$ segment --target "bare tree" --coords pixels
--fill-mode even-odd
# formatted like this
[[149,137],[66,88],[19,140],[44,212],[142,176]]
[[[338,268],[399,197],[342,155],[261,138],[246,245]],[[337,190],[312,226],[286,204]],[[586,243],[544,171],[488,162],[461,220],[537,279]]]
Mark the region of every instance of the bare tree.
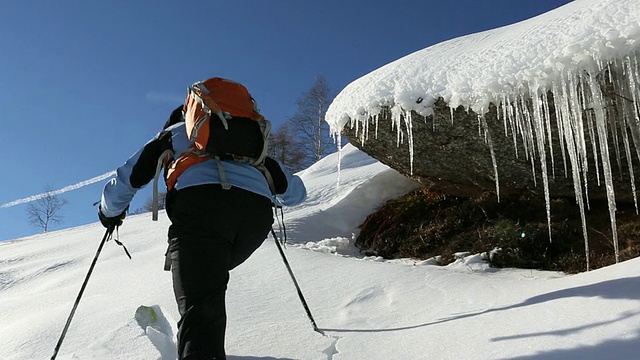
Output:
[[331,91],[325,77],[321,75],[316,78],[313,86],[297,100],[298,109],[289,121],[299,140],[303,145],[306,157],[305,166],[308,166],[319,160],[325,155],[332,152],[333,148],[329,146],[333,141],[329,133],[329,126],[324,120],[327,109],[332,99],[330,95]]
[[269,142],[269,156],[277,160],[287,168],[290,172],[294,173],[304,169],[305,167],[306,154],[302,143],[296,138],[296,134],[291,129],[291,123],[285,123],[279,127],[276,131],[272,133]]
[[46,185],[44,191],[44,195],[28,205],[27,210],[28,219],[29,223],[41,229],[46,233],[49,229],[49,225],[53,223],[57,224],[62,222],[62,218],[59,214],[60,209],[68,202],[54,193],[54,189],[49,185]]

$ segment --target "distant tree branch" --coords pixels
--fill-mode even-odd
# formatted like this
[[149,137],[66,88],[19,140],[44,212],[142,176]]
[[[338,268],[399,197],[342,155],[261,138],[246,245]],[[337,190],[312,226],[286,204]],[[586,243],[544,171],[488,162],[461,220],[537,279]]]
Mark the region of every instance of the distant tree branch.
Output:
[[329,105],[332,100],[330,88],[325,77],[320,75],[309,90],[302,95],[296,102],[298,107],[296,113],[288,120],[291,125],[291,130],[294,131],[306,155],[306,166],[310,165],[329,153],[329,144],[333,142],[329,132],[329,127],[324,118]]
[[59,213],[62,207],[66,205],[67,201],[54,194],[53,189],[50,185],[46,185],[44,190],[45,196],[28,204],[27,211],[28,222],[32,225],[39,228],[44,232],[48,232],[51,223],[58,224],[62,222],[63,217]]

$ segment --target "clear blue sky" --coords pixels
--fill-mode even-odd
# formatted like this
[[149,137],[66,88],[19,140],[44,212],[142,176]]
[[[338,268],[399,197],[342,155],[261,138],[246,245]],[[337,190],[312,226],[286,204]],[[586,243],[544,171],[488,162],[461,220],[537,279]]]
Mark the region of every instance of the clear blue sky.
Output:
[[[566,4],[568,0],[460,0],[438,1],[400,0],[281,1],[275,0],[215,1],[194,0],[186,1],[97,1],[68,0],[46,1],[3,1],[0,7],[0,142],[5,150],[0,179],[0,205],[42,192],[46,184],[58,189],[105,173],[118,167],[159,130],[169,114],[184,98],[186,85],[214,76],[226,77],[244,83],[257,100],[262,113],[277,127],[296,111],[295,100],[311,86],[317,75],[323,74],[336,93],[354,80],[377,68],[412,52],[449,39],[518,22]],[[62,211],[64,224],[52,226],[52,230],[96,222],[96,210],[91,204],[99,199],[104,181],[59,195],[70,203]],[[34,234],[40,231],[27,223],[25,204],[0,209],[0,241]],[[131,209],[139,208],[150,195],[148,188],[138,194]]]

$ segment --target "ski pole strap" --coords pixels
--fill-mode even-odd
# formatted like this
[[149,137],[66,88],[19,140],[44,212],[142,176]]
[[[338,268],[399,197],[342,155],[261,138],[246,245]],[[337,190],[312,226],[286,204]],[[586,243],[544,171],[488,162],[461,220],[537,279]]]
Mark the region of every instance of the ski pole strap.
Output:
[[[118,240],[119,236],[119,234],[118,227],[115,228],[116,232],[116,237],[113,237],[114,242],[118,245],[122,247],[129,259],[133,259],[132,258],[128,250],[124,244],[120,241]],[[113,233],[113,230],[112,231]]]
[[[272,226],[271,232],[275,240],[278,241],[286,248],[287,241],[286,230],[285,226],[284,225],[284,215],[281,206],[274,206],[274,216],[278,224],[279,234],[283,234],[281,242],[276,236],[275,231]],[[280,208],[280,218],[278,215],[278,208]]]
[[129,258],[129,259],[133,259],[132,258],[125,245],[117,239],[114,239],[115,243],[122,247],[126,254]]
[[286,227],[284,219],[284,214],[283,209],[282,207],[278,207],[280,208],[280,214],[282,222],[283,238],[283,243],[286,244],[287,242],[287,238]]

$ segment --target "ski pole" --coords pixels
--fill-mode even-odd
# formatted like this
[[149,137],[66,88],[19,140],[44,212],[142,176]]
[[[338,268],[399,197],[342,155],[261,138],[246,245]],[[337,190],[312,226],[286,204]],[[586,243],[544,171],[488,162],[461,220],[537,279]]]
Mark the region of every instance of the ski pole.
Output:
[[272,228],[272,235],[287,269],[292,280],[297,290],[298,295],[300,299],[308,317],[313,327],[313,330],[323,335],[325,335],[318,327],[313,317],[305,299],[302,292],[300,287],[295,277],[288,261],[285,255],[281,245],[277,238],[274,230]]
[[114,231],[114,227],[109,227],[105,232],[88,272],[77,297],[71,312],[68,318],[64,328],[56,346],[51,360],[55,360],[66,334],[84,291],[93,270],[96,264],[99,255],[105,243]]

